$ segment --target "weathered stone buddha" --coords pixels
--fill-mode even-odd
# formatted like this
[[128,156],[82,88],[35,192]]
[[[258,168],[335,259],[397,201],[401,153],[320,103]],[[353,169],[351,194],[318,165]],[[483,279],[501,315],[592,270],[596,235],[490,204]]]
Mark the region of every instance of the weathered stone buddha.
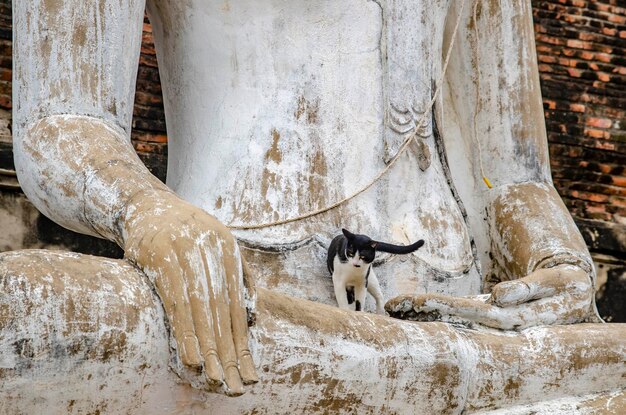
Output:
[[[59,413],[332,413],[337,411],[379,413],[456,413],[524,405],[547,407],[555,399],[560,410],[624,403],[626,329],[623,325],[577,324],[594,320],[594,271],[586,246],[551,182],[529,2],[519,0],[473,1],[148,0],[82,1],[36,0],[13,2],[15,34],[14,115],[16,167],[24,192],[44,214],[70,229],[115,241],[125,250],[125,262],[47,250],[12,252],[0,256],[0,408],[12,413],[59,409]],[[446,322],[416,322],[337,309],[324,252],[341,227],[399,244],[424,238],[426,246],[408,257],[380,257],[377,270],[391,316],[415,319],[436,317]],[[152,23],[158,54],[169,136],[168,187],[154,178],[140,162],[129,143],[135,80],[145,5]],[[367,190],[320,214],[313,214],[372,184]]]

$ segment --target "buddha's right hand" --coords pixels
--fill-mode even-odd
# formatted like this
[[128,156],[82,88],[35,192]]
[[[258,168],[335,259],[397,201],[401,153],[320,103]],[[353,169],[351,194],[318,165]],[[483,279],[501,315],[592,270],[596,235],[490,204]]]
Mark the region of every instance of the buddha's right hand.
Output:
[[207,390],[220,390],[229,395],[234,396],[244,393],[243,384],[253,383],[258,380],[248,345],[248,331],[244,290],[249,287],[248,300],[253,297],[249,276],[244,262],[235,239],[226,227],[204,211],[182,200],[167,190],[142,191],[130,199],[123,221],[126,258],[144,271],[154,284],[164,306],[175,339],[180,360],[187,368],[203,372]]

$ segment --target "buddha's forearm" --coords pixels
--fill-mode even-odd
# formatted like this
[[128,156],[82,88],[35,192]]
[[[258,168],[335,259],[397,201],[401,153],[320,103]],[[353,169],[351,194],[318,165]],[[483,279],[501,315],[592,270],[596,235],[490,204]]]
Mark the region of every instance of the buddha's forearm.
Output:
[[497,193],[490,204],[489,215],[493,257],[509,279],[524,277],[539,267],[549,265],[550,260],[554,263],[573,263],[589,271],[591,270],[591,259],[584,241],[565,206],[553,186],[549,184],[529,182],[502,187],[493,190]]
[[123,234],[120,219],[123,215],[125,208],[133,196],[144,191],[167,190],[164,184],[150,173],[137,156],[123,131],[98,118],[72,115],[57,115],[41,119],[27,128],[15,141],[15,161],[21,185],[28,197],[44,214],[63,226],[76,231],[113,240],[122,246]]
[[70,0],[59,2],[33,0],[15,2],[13,11],[14,23],[14,148],[16,167],[21,186],[30,199],[42,212],[65,227],[84,233],[101,236],[120,243],[121,231],[117,230],[116,218],[129,195],[141,188],[159,186],[135,155],[129,140],[137,69],[145,4],[144,0],[132,0],[116,2],[105,0],[88,1]]

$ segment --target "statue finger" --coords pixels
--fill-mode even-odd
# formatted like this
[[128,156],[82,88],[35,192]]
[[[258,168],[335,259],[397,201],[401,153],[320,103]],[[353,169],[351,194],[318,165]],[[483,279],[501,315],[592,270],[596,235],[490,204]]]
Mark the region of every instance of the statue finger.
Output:
[[493,286],[490,302],[501,307],[507,307],[521,304],[527,302],[556,295],[561,292],[573,289],[581,289],[586,290],[592,285],[588,275],[585,271],[578,267],[570,265],[564,265],[559,267],[540,269],[523,278],[516,280],[503,282]]
[[196,335],[198,340],[201,356],[204,362],[204,373],[208,386],[213,386],[222,385],[224,377],[222,367],[218,356],[213,317],[210,308],[208,289],[208,284],[205,278],[204,265],[199,247],[190,241],[184,245],[188,245],[183,251],[185,254],[185,260],[181,262],[183,275],[186,282]]
[[202,277],[207,283],[209,302],[208,302],[214,324],[214,334],[219,358],[222,366],[227,395],[237,396],[244,393],[244,387],[239,373],[232,331],[228,291],[226,280],[226,273],[221,260],[216,257],[224,255],[220,252],[219,246],[222,242],[211,238],[210,249],[201,249],[201,256],[203,263],[203,273]]
[[175,258],[166,255],[158,266],[158,271],[155,280],[156,289],[161,299],[172,330],[173,335],[176,341],[179,356],[183,365],[198,369],[202,368],[202,360],[192,318],[191,308],[187,291],[181,274],[179,265]]
[[244,293],[243,291],[244,281],[244,264],[238,246],[234,240],[232,244],[227,242],[224,252],[223,258],[230,303],[230,313],[232,324],[232,333],[239,364],[239,371],[244,384],[249,384],[258,382],[258,378],[252,357],[248,345],[248,321],[246,313]]

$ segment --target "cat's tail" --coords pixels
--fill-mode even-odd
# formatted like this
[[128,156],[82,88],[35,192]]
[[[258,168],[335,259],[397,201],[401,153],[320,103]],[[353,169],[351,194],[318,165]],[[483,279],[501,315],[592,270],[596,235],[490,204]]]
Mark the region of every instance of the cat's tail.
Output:
[[376,242],[375,250],[378,251],[390,253],[395,254],[407,254],[411,253],[415,251],[424,245],[424,240],[420,240],[410,245],[396,245],[383,242]]

